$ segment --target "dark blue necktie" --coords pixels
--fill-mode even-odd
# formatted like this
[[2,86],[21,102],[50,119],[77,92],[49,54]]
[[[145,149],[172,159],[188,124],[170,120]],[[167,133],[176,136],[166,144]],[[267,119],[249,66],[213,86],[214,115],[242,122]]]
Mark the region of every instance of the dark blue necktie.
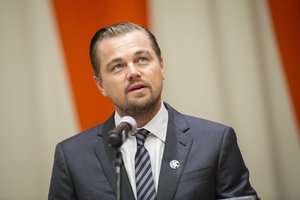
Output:
[[149,135],[149,131],[145,129],[141,129],[136,133],[137,147],[137,151],[135,157],[135,162],[136,182],[137,196],[137,200],[154,200],[156,196],[154,180],[153,178],[151,165],[150,158],[149,154],[147,150],[144,146],[145,138]]

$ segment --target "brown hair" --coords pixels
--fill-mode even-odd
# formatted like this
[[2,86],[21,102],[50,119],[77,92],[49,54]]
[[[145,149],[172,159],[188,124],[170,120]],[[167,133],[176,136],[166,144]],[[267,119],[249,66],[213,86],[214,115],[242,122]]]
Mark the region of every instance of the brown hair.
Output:
[[143,27],[136,24],[126,22],[124,23],[120,23],[114,24],[110,26],[102,28],[97,31],[96,32],[93,37],[90,44],[90,57],[95,77],[101,78],[100,69],[100,61],[98,56],[97,58],[97,51],[96,44],[106,38],[110,38],[126,34],[127,33],[137,30],[142,32],[148,37],[152,44],[152,46],[155,52],[160,59],[161,59],[161,51],[156,39],[154,35],[147,29]]

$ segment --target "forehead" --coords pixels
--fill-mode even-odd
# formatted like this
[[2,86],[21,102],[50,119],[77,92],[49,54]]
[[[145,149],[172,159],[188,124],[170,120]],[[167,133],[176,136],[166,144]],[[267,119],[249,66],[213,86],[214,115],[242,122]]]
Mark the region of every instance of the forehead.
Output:
[[110,56],[127,52],[128,53],[132,51],[136,51],[142,49],[147,49],[148,51],[152,51],[154,52],[151,41],[150,40],[143,32],[139,31],[131,31],[133,32],[126,33],[122,35],[104,39],[99,43],[98,44],[98,57],[99,55],[101,60],[103,57],[107,58],[107,56]]

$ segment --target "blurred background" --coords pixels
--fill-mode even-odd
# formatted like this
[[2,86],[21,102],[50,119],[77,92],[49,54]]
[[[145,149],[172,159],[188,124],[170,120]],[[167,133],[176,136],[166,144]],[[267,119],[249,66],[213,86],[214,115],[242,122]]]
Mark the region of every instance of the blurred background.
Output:
[[93,74],[89,58],[89,42],[95,31],[112,23],[130,21],[147,27],[156,35],[162,50],[166,69],[164,100],[183,113],[231,125],[236,131],[240,148],[250,172],[251,183],[263,200],[299,200],[300,160],[299,134],[300,114],[300,38],[300,1],[294,0],[158,0],[0,0],[0,157],[0,200],[39,200],[47,198],[55,146],[58,142],[79,132],[102,122],[113,112],[113,107],[98,91],[92,79]]

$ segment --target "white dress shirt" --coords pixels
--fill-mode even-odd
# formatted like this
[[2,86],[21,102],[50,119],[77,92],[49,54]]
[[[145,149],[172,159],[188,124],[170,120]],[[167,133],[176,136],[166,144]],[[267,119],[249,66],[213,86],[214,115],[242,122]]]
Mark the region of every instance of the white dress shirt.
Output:
[[[139,128],[147,129],[150,133],[145,141],[144,146],[148,150],[150,157],[152,170],[156,191],[157,193],[161,163],[165,145],[166,134],[167,130],[168,118],[168,112],[163,103],[159,111],[150,122],[149,122],[144,126]],[[120,148],[122,155],[125,168],[128,175],[129,181],[130,181],[135,198],[137,199],[136,191],[135,170],[135,157],[137,146],[136,139],[134,135],[130,135],[125,141]],[[115,112],[115,122],[117,125],[121,118],[119,114]]]

